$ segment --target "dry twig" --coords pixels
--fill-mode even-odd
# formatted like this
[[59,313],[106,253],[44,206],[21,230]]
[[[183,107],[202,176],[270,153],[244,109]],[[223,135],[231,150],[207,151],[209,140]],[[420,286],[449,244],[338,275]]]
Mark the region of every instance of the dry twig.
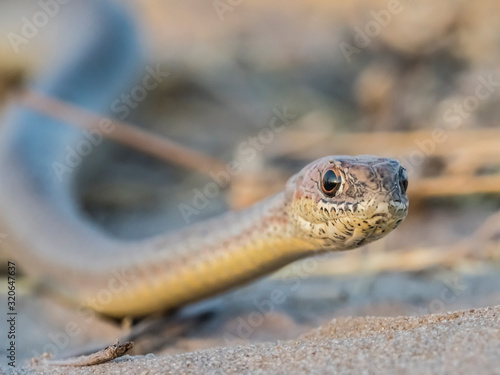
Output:
[[116,343],[92,354],[78,357],[61,360],[41,359],[32,359],[32,365],[35,366],[49,365],[54,366],[91,366],[105,363],[122,356],[134,347],[134,343],[130,341],[121,344],[117,341]]
[[157,136],[126,123],[104,117],[62,101],[31,91],[24,91],[18,97],[21,103],[39,112],[62,121],[68,124],[90,130],[99,130],[103,120],[114,126],[113,131],[101,134],[108,138],[153,156],[161,160],[202,173],[216,172],[225,169],[225,163],[218,159],[199,152],[162,137]]

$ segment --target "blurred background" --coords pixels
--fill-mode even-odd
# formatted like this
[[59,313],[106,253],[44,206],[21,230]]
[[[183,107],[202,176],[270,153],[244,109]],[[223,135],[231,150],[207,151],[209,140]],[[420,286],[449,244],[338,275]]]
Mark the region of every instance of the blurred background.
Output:
[[[168,2],[128,0],[125,4],[140,26],[148,59],[145,65],[170,74],[128,113],[119,119],[218,159],[224,164],[236,161],[243,167],[200,211],[186,219],[181,204],[193,206],[196,194],[218,178],[171,166],[153,157],[109,141],[88,157],[92,170],[81,183],[81,205],[88,216],[111,234],[124,238],[142,238],[206,218],[229,209],[240,209],[282,189],[286,179],[311,160],[330,154],[372,154],[398,158],[409,171],[410,214],[400,228],[382,240],[351,252],[324,256],[319,260],[296,263],[265,280],[220,298],[210,306],[217,314],[195,331],[187,329],[173,347],[150,337],[144,340],[143,351],[181,351],[227,343],[228,331],[237,342],[258,341],[295,337],[326,320],[341,315],[402,315],[431,313],[500,304],[500,129],[497,122],[500,115],[500,25],[496,19],[500,4],[493,0],[479,2],[414,0],[300,1],[198,1]],[[15,49],[7,33],[20,31],[24,17],[39,11],[39,3],[1,2],[0,13],[0,112],[14,99],[12,93],[53,64],[51,52],[60,48],[57,16],[40,30],[37,35]],[[28,282],[22,291],[26,327],[36,327],[33,347],[41,347],[63,318],[72,314],[39,300]],[[302,281],[297,289],[286,291],[289,298],[246,337],[237,334],[238,328],[269,289],[285,285],[290,276]],[[106,328],[70,345],[70,349],[118,335],[119,329],[103,321]],[[106,155],[106,163],[91,163],[101,152]],[[9,249],[3,247],[1,256],[8,258]]]

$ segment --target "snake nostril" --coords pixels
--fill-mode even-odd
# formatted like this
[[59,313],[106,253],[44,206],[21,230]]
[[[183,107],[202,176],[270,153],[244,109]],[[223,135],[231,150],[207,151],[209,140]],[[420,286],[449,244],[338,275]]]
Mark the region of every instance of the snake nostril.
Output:
[[401,189],[402,193],[406,193],[408,186],[408,178],[406,170],[402,167],[400,167],[399,174],[399,185]]

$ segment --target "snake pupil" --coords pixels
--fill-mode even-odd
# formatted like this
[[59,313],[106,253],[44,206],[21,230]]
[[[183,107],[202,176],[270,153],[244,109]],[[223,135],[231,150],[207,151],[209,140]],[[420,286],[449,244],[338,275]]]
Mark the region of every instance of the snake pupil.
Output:
[[399,176],[399,181],[400,187],[403,193],[406,193],[408,186],[408,178],[407,173],[405,169],[401,167],[400,169]]
[[339,188],[341,184],[341,180],[340,177],[336,175],[336,174],[333,170],[329,170],[324,174],[322,182],[322,188],[325,194],[332,196],[334,195]]

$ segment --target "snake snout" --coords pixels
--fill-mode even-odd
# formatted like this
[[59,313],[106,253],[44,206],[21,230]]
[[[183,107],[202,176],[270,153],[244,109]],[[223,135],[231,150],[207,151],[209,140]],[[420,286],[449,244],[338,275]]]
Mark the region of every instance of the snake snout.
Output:
[[406,193],[408,186],[408,176],[405,168],[400,166],[398,174],[399,186],[402,194],[406,194]]
[[406,193],[408,186],[408,178],[406,170],[404,167],[400,166],[394,174],[393,180],[392,187],[387,198],[386,198],[390,205],[392,209],[396,211],[407,210],[408,204],[408,198]]

